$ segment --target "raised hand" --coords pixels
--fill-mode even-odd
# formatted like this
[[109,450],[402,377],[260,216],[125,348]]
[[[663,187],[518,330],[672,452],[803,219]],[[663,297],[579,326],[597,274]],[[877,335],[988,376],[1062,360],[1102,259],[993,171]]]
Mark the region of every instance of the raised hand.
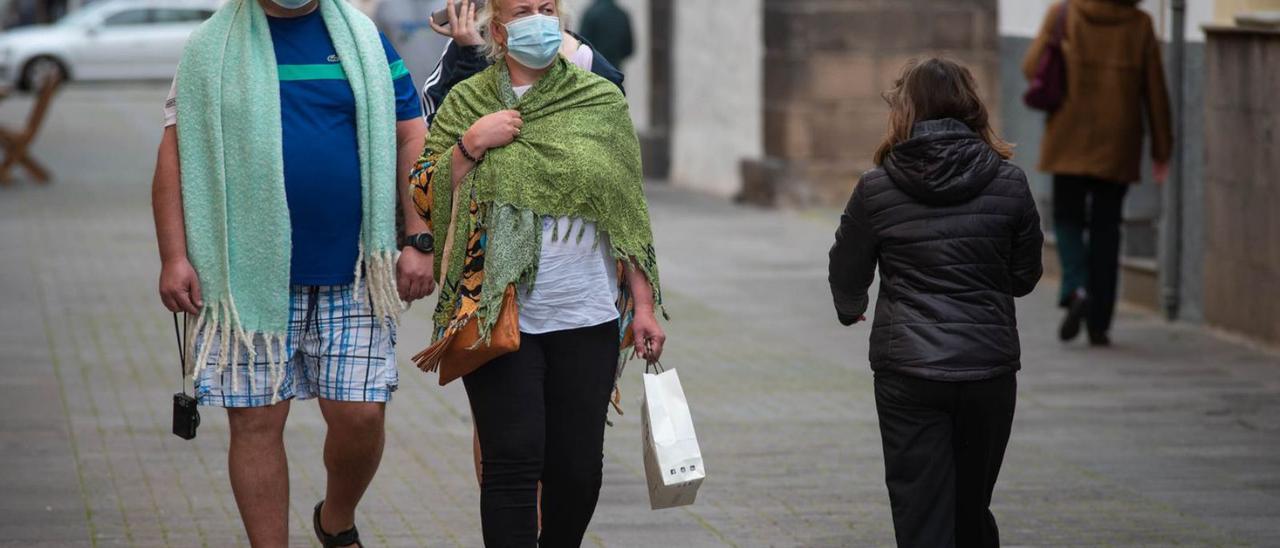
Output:
[[482,45],[484,41],[476,24],[476,4],[470,0],[461,0],[455,5],[455,0],[448,0],[445,10],[448,20],[447,24],[443,25],[437,24],[434,19],[428,17],[428,22],[433,30],[439,34],[451,38],[461,46],[477,46]]

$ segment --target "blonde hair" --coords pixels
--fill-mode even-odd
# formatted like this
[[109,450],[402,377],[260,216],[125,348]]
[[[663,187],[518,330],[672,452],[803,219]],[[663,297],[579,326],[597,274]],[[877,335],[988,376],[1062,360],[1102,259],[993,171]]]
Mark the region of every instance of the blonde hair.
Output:
[[[505,0],[488,0],[483,7],[478,10],[476,17],[476,26],[480,29],[484,42],[479,52],[491,63],[496,62],[506,54],[506,47],[498,43],[490,25],[494,22],[498,3]],[[569,14],[565,9],[561,0],[554,0],[556,13],[560,21],[561,33],[565,30]]]

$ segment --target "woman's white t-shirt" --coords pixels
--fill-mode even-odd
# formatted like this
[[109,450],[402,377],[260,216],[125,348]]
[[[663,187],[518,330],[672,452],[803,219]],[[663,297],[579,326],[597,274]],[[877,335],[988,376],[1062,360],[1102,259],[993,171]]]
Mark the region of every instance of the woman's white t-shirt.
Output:
[[[537,275],[533,287],[521,287],[518,292],[520,332],[538,334],[593,326],[618,319],[617,301],[619,292],[617,272],[607,234],[598,232],[595,224],[577,218],[548,216],[543,218],[541,250]],[[586,70],[590,70],[593,53],[587,45],[581,45],[568,60]],[[532,86],[517,86],[512,88],[519,97],[529,90]]]

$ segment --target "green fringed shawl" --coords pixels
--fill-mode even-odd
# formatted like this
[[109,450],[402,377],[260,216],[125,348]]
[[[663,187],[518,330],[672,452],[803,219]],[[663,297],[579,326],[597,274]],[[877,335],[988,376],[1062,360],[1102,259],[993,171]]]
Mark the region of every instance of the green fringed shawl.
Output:
[[[453,248],[436,254],[436,277],[444,280],[434,319],[437,337],[454,318],[466,242],[477,221],[485,232],[484,278],[478,308],[481,335],[486,338],[498,315],[505,288],[510,284],[533,283],[539,261],[543,216],[574,217],[593,223],[608,235],[614,258],[635,260],[653,286],[656,304],[662,305],[658,272],[642,178],[639,145],[624,97],[615,85],[560,58],[522,97],[516,98],[504,59],[453,88],[435,117],[424,155],[435,162],[432,189],[432,220],[437,242],[444,242],[447,229],[455,231]],[[462,183],[459,196],[473,197],[481,207],[477,220],[461,213],[455,227],[448,224],[452,198],[451,158],[458,139],[479,117],[505,109],[520,111],[524,124],[520,135],[510,145],[490,150]],[[449,273],[438,272],[444,252],[451,253]],[[557,238],[585,237],[581,229],[552,235]]]

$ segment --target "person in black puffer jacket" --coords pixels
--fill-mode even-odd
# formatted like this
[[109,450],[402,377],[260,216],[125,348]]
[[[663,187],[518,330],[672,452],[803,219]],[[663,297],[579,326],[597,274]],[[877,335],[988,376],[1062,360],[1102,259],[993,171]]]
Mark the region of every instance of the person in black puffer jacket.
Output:
[[909,63],[887,97],[891,108],[888,136],[875,155],[877,167],[862,176],[842,216],[829,257],[829,278],[839,322],[849,326],[864,319],[870,287],[879,264],[880,286],[870,342],[870,364],[875,373],[875,392],[897,540],[900,546],[999,546],[995,521],[988,508],[1012,424],[1020,350],[1014,300],[1031,292],[1042,275],[1040,219],[1023,171],[1008,161],[1012,147],[995,135],[968,69],[946,59]]

